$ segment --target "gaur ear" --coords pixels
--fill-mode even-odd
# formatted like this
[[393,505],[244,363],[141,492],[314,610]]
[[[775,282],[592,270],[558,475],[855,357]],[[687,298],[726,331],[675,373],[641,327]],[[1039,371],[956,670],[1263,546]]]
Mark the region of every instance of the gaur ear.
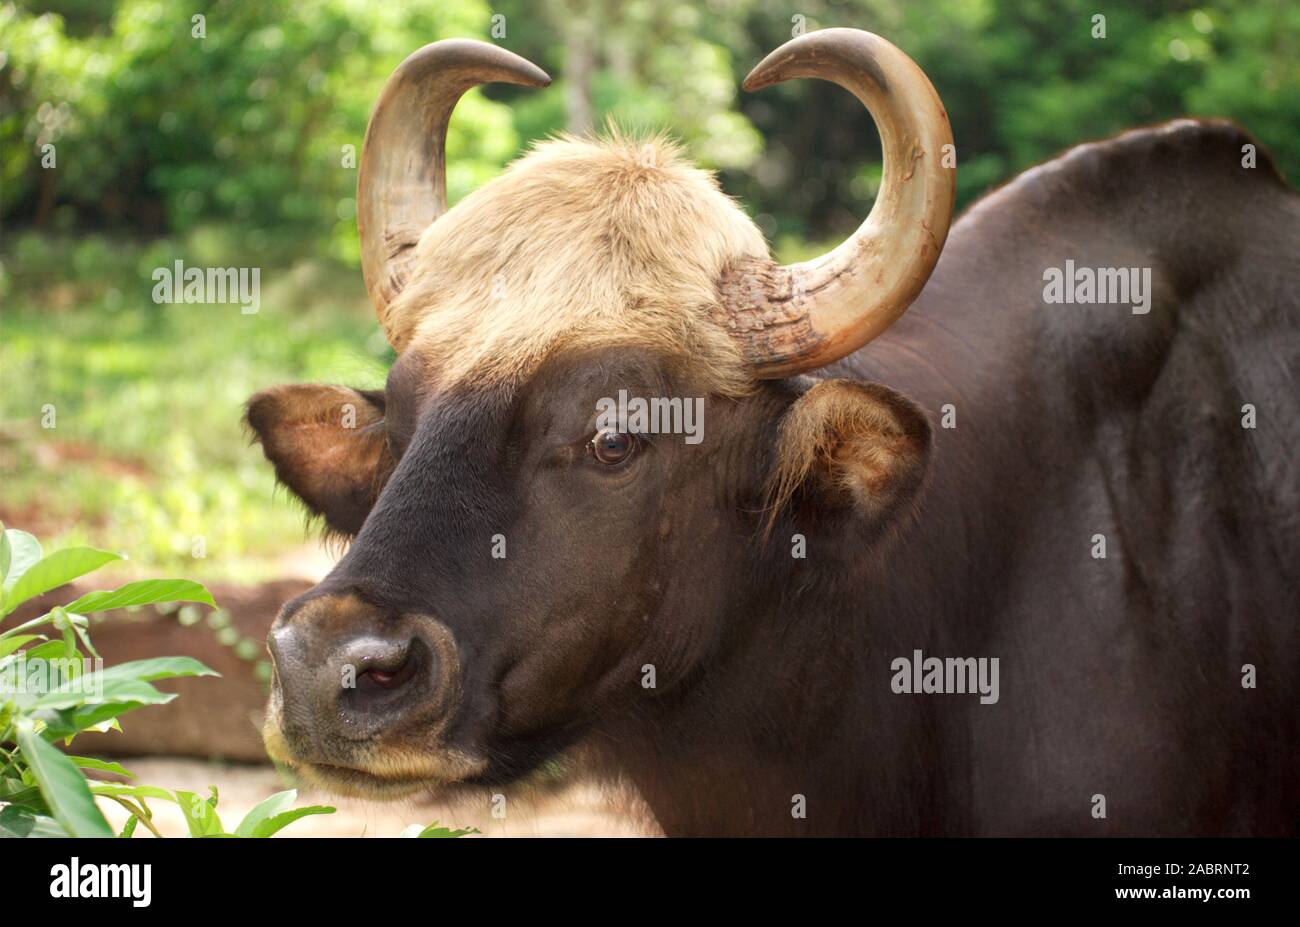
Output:
[[299,497],[314,514],[323,516],[330,529],[352,536],[358,533],[394,465],[384,429],[384,393],[327,385],[303,384],[274,387],[256,394],[248,401],[245,419],[275,470],[278,479]]
[[909,399],[881,385],[843,380],[818,381],[788,407],[780,424],[777,461],[771,484],[773,518],[797,496],[801,503],[853,512],[870,520],[874,527],[882,526],[916,497],[927,469],[932,431],[923,411]]

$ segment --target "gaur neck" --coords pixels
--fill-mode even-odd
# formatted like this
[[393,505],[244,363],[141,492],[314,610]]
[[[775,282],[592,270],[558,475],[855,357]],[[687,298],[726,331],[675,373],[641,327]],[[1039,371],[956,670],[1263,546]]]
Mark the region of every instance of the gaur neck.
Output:
[[924,833],[944,816],[934,813],[941,796],[940,765],[921,758],[938,756],[932,701],[899,697],[889,687],[889,660],[915,640],[871,615],[846,613],[828,605],[771,599],[765,610],[755,600],[746,614],[733,616],[754,629],[739,649],[711,666],[689,691],[668,701],[657,710],[609,727],[595,742],[606,760],[630,777],[668,835]]

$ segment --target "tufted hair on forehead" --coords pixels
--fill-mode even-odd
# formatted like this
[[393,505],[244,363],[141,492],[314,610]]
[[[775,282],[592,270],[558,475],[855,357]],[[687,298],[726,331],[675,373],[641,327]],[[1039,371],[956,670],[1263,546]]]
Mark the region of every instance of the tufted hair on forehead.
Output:
[[721,192],[713,175],[686,162],[676,145],[662,136],[634,140],[612,129],[602,139],[586,140],[564,137],[543,142],[431,224],[416,246],[417,268],[381,321],[398,351],[417,351],[441,384],[463,381],[520,382],[555,348],[632,344],[689,357],[719,393],[737,396],[753,386],[739,347],[718,321],[718,279],[736,260],[769,258],[763,235],[731,198]]

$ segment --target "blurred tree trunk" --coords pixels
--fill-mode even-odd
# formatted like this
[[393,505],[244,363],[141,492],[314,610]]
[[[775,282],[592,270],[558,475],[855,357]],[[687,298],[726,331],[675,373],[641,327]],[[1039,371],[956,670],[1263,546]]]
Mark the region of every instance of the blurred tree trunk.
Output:
[[38,197],[33,222],[34,226],[42,229],[46,226],[49,215],[55,204],[58,175],[57,169],[47,169],[41,168],[38,172],[40,176]]
[[569,132],[580,135],[588,134],[593,129],[594,111],[592,84],[596,56],[594,12],[589,5],[579,2],[568,5],[571,14],[564,25],[565,45],[566,50],[563,75],[566,86],[566,100],[567,128]]
[[602,0],[558,0],[543,6],[550,25],[564,40],[564,53],[560,76],[565,86],[566,130],[577,135],[589,134],[593,126],[595,110],[592,83],[599,57],[598,31],[607,32],[613,25],[611,12]]

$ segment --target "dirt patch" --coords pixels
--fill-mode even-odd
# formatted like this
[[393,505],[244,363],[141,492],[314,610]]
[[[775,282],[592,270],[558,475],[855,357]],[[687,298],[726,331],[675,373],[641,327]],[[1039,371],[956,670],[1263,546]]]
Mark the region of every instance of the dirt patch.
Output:
[[34,461],[38,466],[51,472],[68,463],[93,464],[103,477],[118,479],[129,477],[146,480],[153,476],[153,472],[145,462],[124,456],[110,454],[90,442],[62,439],[58,441],[41,441],[33,443],[32,452]]

